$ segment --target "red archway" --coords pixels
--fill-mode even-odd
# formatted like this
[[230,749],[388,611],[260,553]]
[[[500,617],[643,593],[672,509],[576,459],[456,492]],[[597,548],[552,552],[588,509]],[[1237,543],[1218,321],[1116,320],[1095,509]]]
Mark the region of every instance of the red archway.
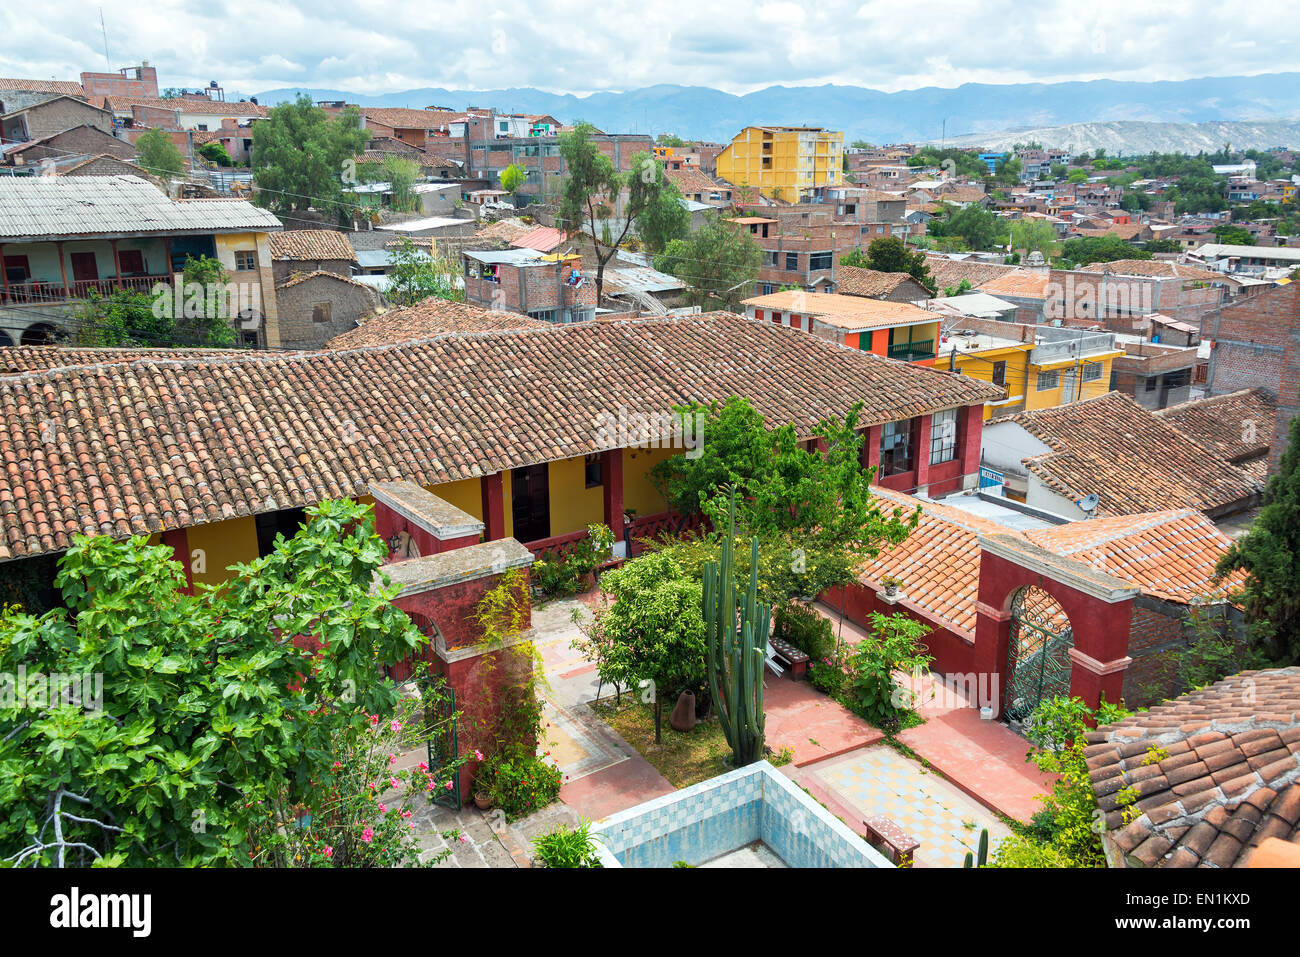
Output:
[[[1109,702],[1121,701],[1124,672],[1131,660],[1127,655],[1133,600],[1140,591],[1131,584],[1034,546],[1015,536],[1000,534],[982,537],[974,660],[977,672],[997,675],[999,688],[1006,687],[1012,614],[1011,603],[1022,588],[1035,587],[1049,594],[1067,614],[1073,630],[1073,646],[1068,652],[1071,663],[1069,694],[1081,698],[1091,707],[1097,707],[1103,695]],[[996,706],[1000,715],[1003,703],[1000,696]]]

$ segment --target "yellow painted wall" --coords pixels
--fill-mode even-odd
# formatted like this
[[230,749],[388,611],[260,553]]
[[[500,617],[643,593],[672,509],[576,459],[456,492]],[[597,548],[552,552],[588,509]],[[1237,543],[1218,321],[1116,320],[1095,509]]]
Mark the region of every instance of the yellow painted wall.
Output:
[[[196,583],[218,584],[225,581],[231,576],[226,569],[233,564],[252,561],[258,557],[256,525],[253,517],[241,517],[224,521],[187,528],[187,536],[194,570],[193,577]],[[200,573],[200,556],[200,552],[205,569]]]
[[[718,155],[716,168],[718,177],[736,185],[757,187],[763,195],[796,203],[804,193],[816,187],[843,184],[843,132],[832,131],[771,130],[768,136],[761,127],[747,127]],[[765,168],[762,157],[770,157],[771,163]],[[764,151],[764,142],[771,142],[770,150]]]
[[234,252],[256,248],[258,268],[256,278],[260,288],[261,307],[265,320],[265,339],[267,347],[278,348],[281,342],[278,324],[278,317],[268,233],[264,232],[250,232],[246,233],[220,234],[214,236],[217,257],[230,274],[232,282],[251,282],[252,273],[235,270]]
[[624,509],[635,509],[637,516],[651,515],[667,510],[667,504],[662,495],[654,488],[649,479],[648,472],[653,465],[674,455],[683,454],[681,449],[653,449],[626,449],[623,454],[624,484]]
[[[1074,368],[1075,362],[1070,360],[1062,362],[1028,366],[1026,409],[1031,410],[1055,407],[1064,403],[1066,374]],[[1082,363],[1079,372],[1080,380],[1073,401],[1099,396],[1109,391],[1112,360],[1122,352],[1114,352],[1095,357],[1089,357],[1083,362],[1099,362],[1102,366],[1101,375],[1090,381],[1081,381]],[[1036,387],[1039,372],[1058,371],[1058,383],[1056,388],[1039,391]]]
[[[481,479],[475,478],[437,485],[427,486],[427,490],[433,494],[482,521],[484,520],[482,505]],[[508,475],[503,479],[508,482]]]
[[[1004,409],[1025,400],[1027,360],[1029,347],[1013,347],[983,350],[976,353],[958,353],[955,359],[957,371],[965,375],[991,383],[993,379],[994,362],[1003,361],[1007,362],[1005,387],[1007,391],[1007,400],[1001,405],[986,404],[984,410],[985,421],[1003,413]],[[942,360],[935,365],[943,367],[946,360]]]
[[585,487],[585,457],[578,457],[550,462],[548,470],[548,482],[551,535],[561,535],[584,529],[590,524],[604,522],[603,505],[603,486],[597,486],[589,489]]

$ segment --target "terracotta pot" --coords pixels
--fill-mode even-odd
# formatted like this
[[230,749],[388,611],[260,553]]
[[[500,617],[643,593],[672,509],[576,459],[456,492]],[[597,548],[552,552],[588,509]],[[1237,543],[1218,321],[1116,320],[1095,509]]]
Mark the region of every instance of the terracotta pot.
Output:
[[670,727],[679,732],[689,732],[696,725],[695,700],[693,692],[688,689],[683,691],[679,696],[669,719]]
[[475,792],[473,796],[473,800],[476,807],[481,810],[489,810],[492,806],[492,801],[490,796],[482,792]]

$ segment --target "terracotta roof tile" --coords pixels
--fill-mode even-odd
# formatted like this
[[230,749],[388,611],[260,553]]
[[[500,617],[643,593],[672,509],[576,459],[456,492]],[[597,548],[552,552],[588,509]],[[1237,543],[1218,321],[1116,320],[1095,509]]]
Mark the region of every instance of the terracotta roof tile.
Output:
[[[1089,733],[1088,771],[1109,829],[1107,837],[1123,865],[1147,867],[1232,867],[1244,865],[1264,840],[1274,836],[1300,845],[1300,667],[1244,672]],[[1117,794],[1128,786],[1139,789],[1138,816],[1126,824]],[[1189,761],[1189,745],[1199,760]]]
[[[836,271],[837,293],[870,298],[875,298],[889,295],[908,283],[919,285],[908,273],[896,272],[885,272],[859,267],[840,265]],[[917,298],[929,298],[923,288]]]
[[1276,402],[1266,393],[1255,388],[1193,400],[1158,410],[1154,414],[1223,459],[1239,465],[1268,455],[1273,436],[1276,416]]
[[624,322],[592,322],[470,335],[450,334],[416,343],[270,357],[150,359],[0,377],[0,560],[61,551],[78,531],[124,537],[314,503],[328,497],[363,495],[373,480],[405,479],[427,486],[602,451],[608,417],[620,412],[657,414],[688,401],[746,395],[769,421],[790,424],[805,439],[821,419],[843,415],[861,400],[864,424],[907,418],[984,401],[1001,390],[969,378],[845,349],[804,333],[724,313]]
[[1019,413],[993,420],[991,424],[1015,422],[1054,451],[1023,460],[1025,467],[1054,491],[1077,500],[1095,492],[1100,498],[1097,515],[1124,515],[1176,507],[1211,511],[1255,498],[1263,490],[1259,481],[1221,458],[1123,393],[1113,392],[1057,407]]
[[345,260],[351,262],[357,259],[351,243],[345,235],[339,231],[323,229],[302,229],[272,233],[267,237],[272,260],[314,261],[319,260]]
[[336,337],[327,344],[330,349],[349,349],[423,340],[447,333],[467,333],[509,329],[539,329],[548,327],[548,323],[517,313],[487,309],[476,305],[431,298],[409,307],[392,309],[364,320],[357,328]]

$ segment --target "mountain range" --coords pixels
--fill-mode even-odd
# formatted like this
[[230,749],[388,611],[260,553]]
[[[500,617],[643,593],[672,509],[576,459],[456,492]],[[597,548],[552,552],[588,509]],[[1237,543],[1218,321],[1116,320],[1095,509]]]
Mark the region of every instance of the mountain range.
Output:
[[[374,95],[320,88],[274,89],[255,94],[262,105],[283,102],[301,91],[315,100],[340,100],[374,107],[491,106],[506,112],[549,114],[566,123],[582,119],[610,132],[674,133],[684,138],[725,142],[748,124],[815,125],[845,131],[846,142],[862,139],[874,143],[938,141],[956,142],[1011,130],[1045,130],[1077,124],[1138,122],[1142,124],[1264,121],[1294,118],[1299,110],[1293,92],[1300,87],[1300,72],[1148,82],[1106,80],[1016,84],[967,84],[954,88],[933,87],[889,93],[857,86],[770,87],[740,96],[711,88],[663,84],[621,92],[600,92],[580,97],[527,88],[474,91],[424,88]],[[1272,145],[1300,145],[1295,139]]]

